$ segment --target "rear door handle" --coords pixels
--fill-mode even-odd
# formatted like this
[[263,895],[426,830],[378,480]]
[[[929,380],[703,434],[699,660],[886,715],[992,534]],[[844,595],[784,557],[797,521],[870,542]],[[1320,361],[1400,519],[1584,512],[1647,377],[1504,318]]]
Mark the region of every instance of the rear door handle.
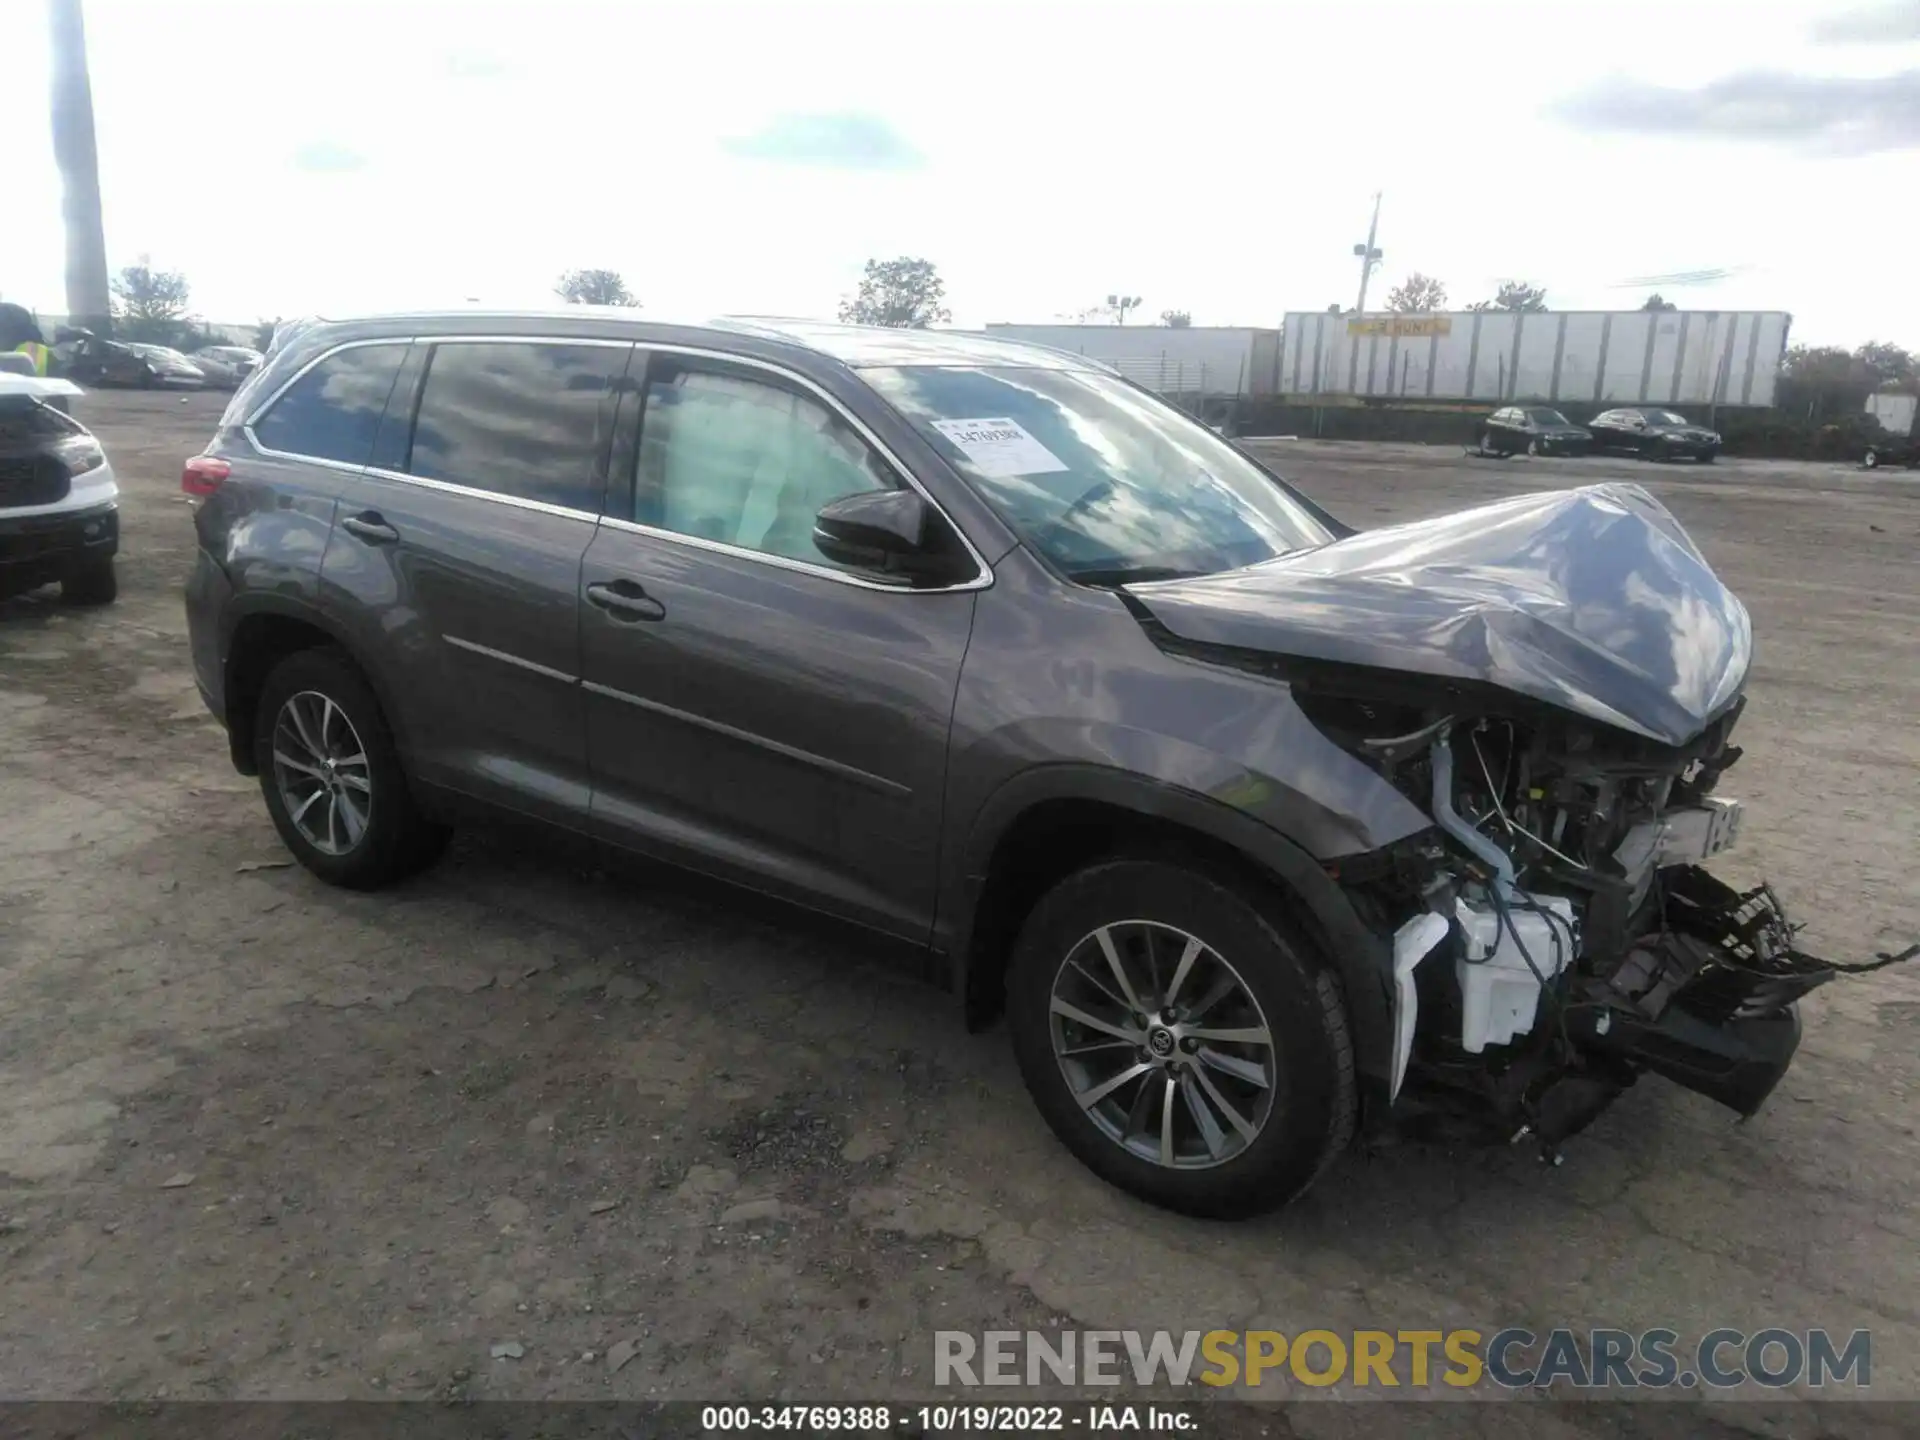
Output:
[[622,621],[657,621],[665,618],[665,608],[659,601],[648,595],[638,582],[624,579],[590,584],[584,590],[589,602],[608,612],[612,618]]
[[390,543],[399,540],[399,532],[386,523],[377,511],[368,511],[345,519],[340,522],[343,528],[353,535],[372,543]]

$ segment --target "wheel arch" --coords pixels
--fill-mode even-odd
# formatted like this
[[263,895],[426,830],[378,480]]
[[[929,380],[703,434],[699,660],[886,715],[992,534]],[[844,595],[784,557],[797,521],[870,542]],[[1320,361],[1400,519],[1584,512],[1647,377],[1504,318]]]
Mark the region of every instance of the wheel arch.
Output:
[[320,609],[296,598],[277,594],[252,597],[231,612],[222,661],[222,701],[232,763],[241,774],[258,774],[257,758],[253,753],[257,705],[268,675],[280,659],[303,650],[327,646],[338,647],[365,677],[403,754],[408,750],[396,710],[383,679],[357,655],[342,631]]
[[965,840],[942,903],[950,985],[963,1002],[969,1029],[982,1029],[1001,1012],[1008,955],[1021,922],[1042,893],[1068,874],[1107,855],[1144,851],[1175,855],[1230,872],[1264,893],[1309,929],[1340,982],[1350,1021],[1365,1100],[1370,1101],[1377,1081],[1383,1093],[1392,1053],[1389,943],[1364,924],[1336,880],[1298,843],[1265,823],[1205,795],[1100,766],[1064,764],[1039,767],[1009,780],[982,805]]

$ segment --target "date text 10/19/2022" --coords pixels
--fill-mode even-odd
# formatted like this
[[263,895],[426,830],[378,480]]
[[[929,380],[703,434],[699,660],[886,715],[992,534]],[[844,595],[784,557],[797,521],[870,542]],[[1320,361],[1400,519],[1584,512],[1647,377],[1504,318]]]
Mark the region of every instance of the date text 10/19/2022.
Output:
[[701,1429],[709,1433],[769,1431],[879,1433],[897,1430],[903,1434],[1049,1432],[1077,1431],[1088,1434],[1108,1434],[1135,1431],[1182,1433],[1197,1431],[1200,1417],[1194,1408],[1140,1404],[1011,1405],[943,1404],[918,1406],[840,1405],[706,1406],[701,1411]]

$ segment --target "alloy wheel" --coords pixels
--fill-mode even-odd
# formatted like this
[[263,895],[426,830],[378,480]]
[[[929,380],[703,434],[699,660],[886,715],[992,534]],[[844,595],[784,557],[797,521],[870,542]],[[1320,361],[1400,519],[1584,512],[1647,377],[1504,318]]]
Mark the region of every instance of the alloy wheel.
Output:
[[287,816],[300,835],[319,852],[333,857],[353,851],[367,831],[374,801],[370,765],[365,747],[345,711],[328,696],[309,689],[290,696],[281,707],[272,732],[274,777]]
[[1142,1160],[1173,1169],[1203,1169],[1233,1160],[1259,1137],[1272,1115],[1277,1061],[1271,1029],[1253,991],[1232,965],[1203,941],[1175,927],[1144,919],[1101,925],[1068,950],[1055,974],[1050,997],[1049,1027],[1056,1062],[1082,1112],[1108,1139]]

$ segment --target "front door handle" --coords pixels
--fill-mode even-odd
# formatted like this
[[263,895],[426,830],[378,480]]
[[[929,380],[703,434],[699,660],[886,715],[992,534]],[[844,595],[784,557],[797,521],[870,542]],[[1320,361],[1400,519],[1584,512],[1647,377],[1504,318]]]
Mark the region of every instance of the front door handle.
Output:
[[611,617],[620,621],[659,621],[665,618],[665,607],[657,600],[647,594],[642,586],[633,580],[619,579],[614,581],[589,584],[584,591],[589,602],[608,612]]
[[386,523],[377,511],[367,511],[340,521],[341,526],[350,533],[371,543],[390,543],[399,540],[399,532]]

